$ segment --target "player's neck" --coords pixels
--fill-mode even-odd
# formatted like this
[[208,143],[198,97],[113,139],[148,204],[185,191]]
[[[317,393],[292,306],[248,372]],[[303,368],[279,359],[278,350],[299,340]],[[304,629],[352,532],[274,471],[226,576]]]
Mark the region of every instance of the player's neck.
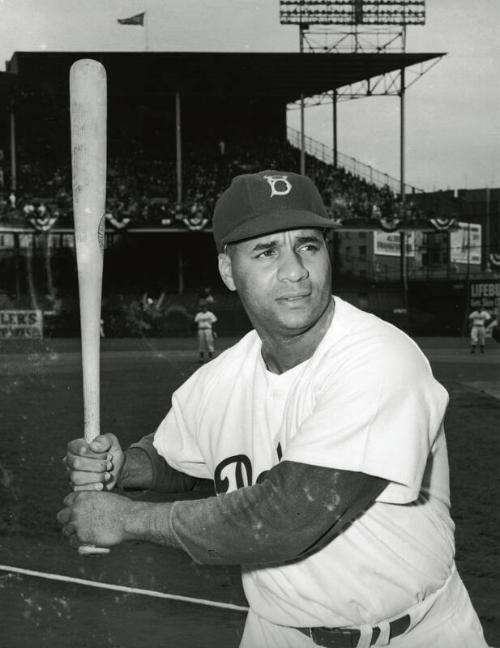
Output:
[[267,367],[272,373],[281,374],[309,359],[314,353],[327,331],[332,321],[334,310],[334,303],[333,298],[328,306],[314,325],[306,331],[291,335],[275,334],[256,329],[262,341],[262,356]]

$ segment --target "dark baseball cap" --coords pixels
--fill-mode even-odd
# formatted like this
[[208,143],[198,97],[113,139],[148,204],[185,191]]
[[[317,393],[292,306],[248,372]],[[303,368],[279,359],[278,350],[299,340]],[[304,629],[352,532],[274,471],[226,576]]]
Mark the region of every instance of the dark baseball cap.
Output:
[[309,177],[291,172],[269,170],[261,172],[236,176],[230,185],[219,198],[216,204],[213,217],[213,233],[218,252],[222,252],[226,244],[285,230],[304,228],[318,228],[322,229],[335,227],[334,223],[328,216],[318,189]]

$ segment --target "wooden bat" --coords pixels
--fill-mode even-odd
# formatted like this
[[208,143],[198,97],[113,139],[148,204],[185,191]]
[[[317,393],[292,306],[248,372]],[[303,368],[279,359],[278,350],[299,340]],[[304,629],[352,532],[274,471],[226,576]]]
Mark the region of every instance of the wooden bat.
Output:
[[[100,434],[100,341],[102,282],[105,226],[106,172],[106,135],[107,101],[106,74],[104,67],[97,61],[89,59],[80,59],[73,64],[70,70],[70,101],[73,203],[80,311],[85,441],[89,443]],[[106,553],[110,550],[85,544],[78,549],[81,554]]]

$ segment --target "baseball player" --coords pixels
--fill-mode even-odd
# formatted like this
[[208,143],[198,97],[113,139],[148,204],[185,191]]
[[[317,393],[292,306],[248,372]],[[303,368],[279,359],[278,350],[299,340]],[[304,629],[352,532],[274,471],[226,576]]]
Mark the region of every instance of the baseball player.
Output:
[[[249,610],[240,648],[289,648],[389,646],[393,648],[485,648],[481,626],[454,563],[454,526],[450,516],[448,464],[443,422],[449,395],[433,376],[428,362],[415,343],[400,330],[331,294],[331,267],[324,234],[332,226],[316,187],[308,178],[294,173],[266,171],[236,177],[217,202],[213,222],[220,274],[228,289],[237,292],[255,329],[195,373],[173,394],[171,408],[155,432],[123,451],[116,436],[105,433],[89,445],[80,438],[69,443],[65,461],[74,492],[67,496],[58,518],[73,547],[86,542],[108,547],[127,540],[145,540],[185,551],[199,564],[240,564]],[[132,501],[111,491],[115,488],[153,488],[174,492],[191,489],[200,477],[213,480],[217,495],[206,499],[158,503]]]
[[208,310],[208,306],[206,303],[202,303],[199,311],[195,316],[194,320],[198,327],[198,346],[200,362],[204,363],[204,356],[207,352],[209,360],[213,357],[214,349],[214,334],[213,325],[217,322],[217,318],[212,312]]
[[475,353],[477,345],[479,344],[480,352],[484,354],[486,331],[486,326],[491,318],[490,314],[485,309],[481,308],[482,309],[475,310],[469,314],[469,319],[471,326],[470,333],[471,349],[471,353]]

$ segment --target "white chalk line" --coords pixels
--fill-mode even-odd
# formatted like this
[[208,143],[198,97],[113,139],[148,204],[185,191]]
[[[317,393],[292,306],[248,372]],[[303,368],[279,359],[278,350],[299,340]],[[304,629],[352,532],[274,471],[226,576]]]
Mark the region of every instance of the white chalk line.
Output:
[[248,612],[248,607],[227,603],[179,595],[165,593],[158,591],[108,583],[103,583],[85,579],[58,574],[44,572],[6,565],[0,565],[0,571],[15,573],[56,581],[70,583],[102,589],[153,597],[189,603],[244,612]]

